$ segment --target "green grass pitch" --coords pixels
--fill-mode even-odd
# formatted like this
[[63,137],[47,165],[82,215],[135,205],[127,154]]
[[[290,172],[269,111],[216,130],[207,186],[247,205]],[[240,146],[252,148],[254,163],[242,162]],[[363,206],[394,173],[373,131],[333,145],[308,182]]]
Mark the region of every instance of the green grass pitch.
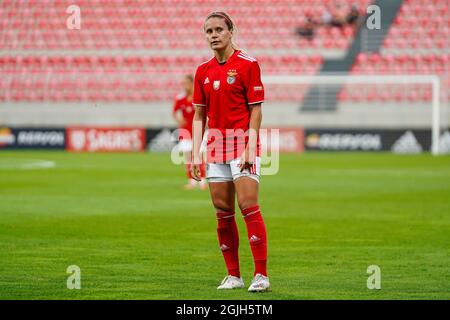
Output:
[[[181,188],[185,181],[183,169],[172,164],[168,154],[73,154],[61,152],[5,152],[0,152],[0,299],[351,299],[450,299],[450,156],[433,157],[429,155],[394,155],[386,153],[314,153],[282,155],[279,174],[261,178],[260,203],[267,226],[269,241],[269,273],[273,292],[261,294],[249,294],[245,289],[218,293],[216,287],[227,273],[217,244],[215,215],[207,191],[185,191]],[[251,280],[253,265],[242,217],[238,213],[237,217],[241,238],[241,270],[246,286]],[[81,270],[81,290],[69,290],[66,286],[68,265],[78,265]],[[381,268],[381,290],[367,289],[367,267],[376,264]],[[46,169],[26,167],[37,159],[53,161],[56,167]]]

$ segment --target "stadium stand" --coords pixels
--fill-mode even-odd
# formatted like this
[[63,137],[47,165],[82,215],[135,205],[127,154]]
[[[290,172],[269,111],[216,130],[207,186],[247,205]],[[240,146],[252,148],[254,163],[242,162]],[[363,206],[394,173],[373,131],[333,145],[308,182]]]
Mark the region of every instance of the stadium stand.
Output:
[[[80,30],[70,30],[66,28],[67,15],[65,11],[71,1],[44,1],[3,1],[0,5],[1,28],[0,35],[0,70],[7,75],[0,80],[0,102],[32,101],[152,101],[171,100],[178,91],[180,75],[194,72],[196,66],[210,55],[201,34],[201,25],[206,14],[212,10],[200,0],[180,1],[129,1],[119,0],[109,1],[107,6],[101,1],[77,1],[82,11],[82,25]],[[313,75],[319,70],[325,56],[331,52],[344,52],[353,39],[353,28],[347,25],[342,28],[319,27],[312,42],[299,37],[294,33],[301,17],[307,14],[320,19],[327,7],[334,5],[332,0],[297,1],[293,2],[277,1],[234,0],[224,3],[217,1],[217,5],[230,13],[244,32],[238,32],[238,44],[259,59],[264,74],[296,74]],[[275,88],[269,92],[269,98],[277,100],[302,99],[303,90],[290,93]],[[349,4],[358,4],[362,11],[369,0],[345,1]]]
[[[206,6],[202,0],[135,1],[119,0],[108,1],[108,6],[101,1],[76,1],[82,10],[82,28],[77,32],[67,29],[65,10],[73,1],[17,1],[9,0],[2,3],[0,10],[3,40],[0,45],[0,50],[79,50],[102,49],[183,49],[181,50],[203,48],[205,44],[200,32],[204,17],[211,11],[211,1]],[[307,14],[315,17],[320,18],[327,6],[332,6],[333,0],[302,0],[293,2],[261,0],[235,0],[226,2],[216,1],[216,6],[228,11],[234,18],[241,29],[246,31],[238,35],[240,44],[249,50],[258,49],[294,49],[309,48],[328,49],[332,48],[345,49],[351,40],[353,32],[349,26],[340,30],[336,28],[320,28],[314,41],[307,41],[296,36],[294,31],[300,22],[300,18]],[[363,9],[369,0],[344,1],[356,5]]]
[[[201,25],[206,14],[211,11],[211,1],[206,6],[204,0],[178,0],[142,1],[114,0],[105,5],[101,0],[76,2],[82,9],[82,26],[80,30],[66,29],[67,7],[72,1],[60,0],[55,1],[45,0],[17,1],[7,0],[0,3],[0,70],[4,76],[0,78],[0,102],[51,102],[128,101],[132,102],[171,101],[179,89],[179,79],[184,74],[193,72],[196,66],[210,55],[201,34]],[[238,44],[259,60],[264,74],[290,74],[313,75],[319,72],[324,60],[330,52],[345,52],[352,42],[354,35],[353,27],[318,27],[312,41],[296,36],[295,30],[305,15],[320,19],[335,2],[331,0],[270,1],[266,0],[234,0],[225,2],[219,1],[214,3],[232,15],[243,32],[238,32]],[[359,53],[349,72],[353,74],[420,74],[435,73],[444,76],[444,85],[448,85],[449,33],[448,0],[405,0],[378,53]],[[381,92],[370,90],[349,90],[344,88],[338,95],[339,101],[371,101],[378,100],[411,101],[428,99],[431,91],[426,89],[407,91],[394,89]],[[306,88],[287,90],[274,85],[267,90],[267,98],[273,101],[301,100],[304,96]],[[363,13],[370,0],[342,1],[346,5],[356,4]],[[414,33],[409,31],[412,23],[416,26]]]
[[[435,74],[441,77],[441,87],[450,88],[449,62],[450,56],[449,34],[450,36],[449,2],[440,0],[405,0],[400,8],[399,12],[390,28],[379,53],[359,53],[349,73],[355,75],[370,74],[406,75],[410,74],[425,75]],[[353,90],[347,87],[339,93],[339,101],[392,101],[409,103],[413,102],[430,101],[431,97],[431,88],[420,85],[410,85],[407,91],[404,86],[384,86],[374,91],[374,87],[360,86],[359,90]],[[445,89],[442,98],[448,101],[450,97],[450,91]],[[411,26],[414,26],[414,32],[411,32]]]

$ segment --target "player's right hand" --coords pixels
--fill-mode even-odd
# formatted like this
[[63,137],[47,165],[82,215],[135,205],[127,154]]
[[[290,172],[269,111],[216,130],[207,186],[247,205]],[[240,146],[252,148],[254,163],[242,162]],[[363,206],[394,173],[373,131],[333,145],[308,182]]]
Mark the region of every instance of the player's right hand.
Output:
[[193,179],[197,181],[201,181],[201,176],[200,165],[198,164],[194,164],[194,162],[191,166],[191,175]]

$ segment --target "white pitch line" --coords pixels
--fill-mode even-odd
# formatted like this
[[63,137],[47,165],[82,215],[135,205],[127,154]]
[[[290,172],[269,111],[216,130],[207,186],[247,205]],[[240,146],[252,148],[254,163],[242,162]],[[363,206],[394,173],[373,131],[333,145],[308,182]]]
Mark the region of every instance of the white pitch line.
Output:
[[[56,163],[54,161],[38,159],[25,159],[10,158],[6,159],[2,159],[4,160],[11,161],[11,163],[1,163],[4,161],[0,160],[0,170],[21,170],[44,169],[48,169],[56,167]],[[13,163],[17,161],[22,161],[22,163]]]

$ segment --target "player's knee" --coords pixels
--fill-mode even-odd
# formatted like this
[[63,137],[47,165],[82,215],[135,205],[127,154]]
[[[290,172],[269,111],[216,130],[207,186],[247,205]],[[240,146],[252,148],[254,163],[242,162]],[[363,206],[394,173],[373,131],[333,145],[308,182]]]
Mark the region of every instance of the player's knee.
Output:
[[238,200],[238,205],[241,211],[242,212],[243,212],[248,208],[249,208],[253,207],[258,206],[257,200],[252,198],[248,198],[244,199]]
[[213,200],[213,205],[217,211],[228,212],[234,212],[234,208],[228,203],[227,202],[220,199],[216,199],[218,200]]

